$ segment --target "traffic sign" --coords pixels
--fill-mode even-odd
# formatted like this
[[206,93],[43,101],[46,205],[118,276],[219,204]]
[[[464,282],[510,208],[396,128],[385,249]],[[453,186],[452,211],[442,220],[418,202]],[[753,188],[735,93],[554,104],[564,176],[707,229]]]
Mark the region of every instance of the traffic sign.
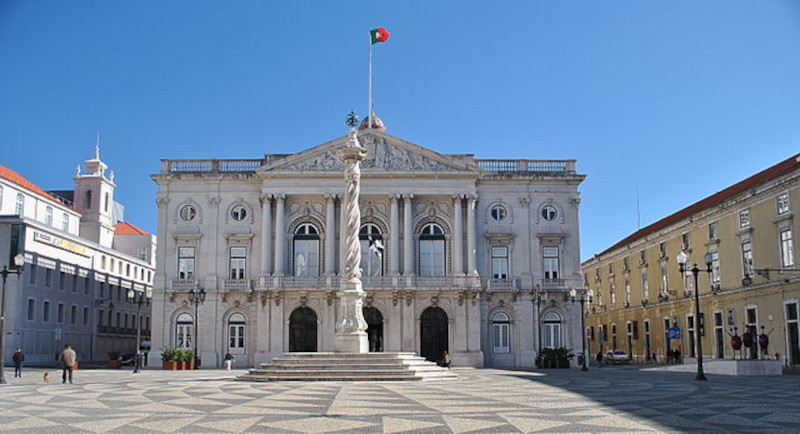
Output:
[[680,328],[676,327],[672,327],[674,328],[669,328],[667,329],[668,335],[668,339],[680,339],[681,337],[681,332]]

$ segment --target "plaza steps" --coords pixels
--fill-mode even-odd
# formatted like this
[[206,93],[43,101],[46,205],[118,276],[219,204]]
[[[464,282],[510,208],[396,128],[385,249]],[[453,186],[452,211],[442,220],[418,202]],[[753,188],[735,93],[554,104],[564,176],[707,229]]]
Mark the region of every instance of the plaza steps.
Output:
[[455,379],[459,376],[451,371],[410,352],[378,352],[374,353],[287,353],[282,356],[274,358],[272,363],[266,363],[257,368],[250,369],[248,373],[236,379],[242,381],[422,381]]

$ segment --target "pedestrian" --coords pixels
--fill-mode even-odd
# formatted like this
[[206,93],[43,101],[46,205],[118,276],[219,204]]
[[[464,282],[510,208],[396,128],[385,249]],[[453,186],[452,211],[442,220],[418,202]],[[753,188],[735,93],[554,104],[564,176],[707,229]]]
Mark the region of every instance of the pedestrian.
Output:
[[70,383],[74,382],[73,381],[73,368],[75,364],[77,357],[76,352],[72,348],[70,344],[66,344],[64,348],[59,357],[62,369],[62,384],[66,382],[68,378]]
[[230,371],[232,367],[233,361],[234,363],[234,358],[230,351],[227,351],[227,352],[224,358],[224,365],[226,370]]
[[681,362],[681,355],[680,346],[678,349],[677,347],[674,353],[675,361],[676,364],[680,364]]
[[667,353],[667,364],[671,364],[673,363],[675,359],[675,355],[674,351],[670,348]]
[[12,357],[15,369],[15,377],[22,377],[22,365],[25,359],[25,357],[20,348],[17,348],[15,352]]
[[602,351],[598,351],[597,356],[596,354],[597,367],[600,368],[602,364],[602,362],[603,356]]
[[443,356],[443,366],[449,369],[450,369],[451,359],[451,357],[447,351],[444,351]]

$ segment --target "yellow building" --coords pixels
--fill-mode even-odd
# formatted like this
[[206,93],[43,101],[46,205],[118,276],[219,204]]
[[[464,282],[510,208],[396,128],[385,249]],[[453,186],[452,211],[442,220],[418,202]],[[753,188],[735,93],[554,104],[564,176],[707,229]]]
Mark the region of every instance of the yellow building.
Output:
[[[587,343],[592,354],[613,349],[623,351],[634,361],[656,360],[663,363],[668,353],[679,349],[683,358],[696,355],[694,328],[701,324],[703,358],[780,358],[789,367],[800,368],[800,333],[797,328],[800,309],[800,275],[794,243],[800,217],[800,153],[786,160],[639,230],[581,265],[586,287],[592,289],[595,295],[587,310]],[[701,321],[695,321],[694,288],[696,279],[691,272],[681,273],[676,256],[683,251],[688,257],[686,269],[696,263],[701,270],[698,277]],[[744,344],[738,352],[731,346],[732,336],[739,336]],[[767,334],[768,341],[758,340],[762,334]],[[706,253],[711,264],[706,266]]]

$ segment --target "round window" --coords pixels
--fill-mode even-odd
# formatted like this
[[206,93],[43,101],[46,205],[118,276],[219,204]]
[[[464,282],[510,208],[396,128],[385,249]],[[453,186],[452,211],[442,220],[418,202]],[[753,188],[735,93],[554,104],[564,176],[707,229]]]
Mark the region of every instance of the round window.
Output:
[[507,217],[507,211],[503,206],[499,205],[496,205],[491,208],[491,212],[490,212],[493,219],[497,221],[502,221],[506,219]]
[[231,213],[231,217],[236,221],[240,221],[244,220],[247,214],[247,211],[245,207],[241,205],[237,205],[232,208]]
[[190,221],[194,219],[196,217],[197,213],[196,209],[192,206],[190,205],[186,205],[181,208],[179,212],[180,218],[184,221]]
[[552,221],[556,219],[557,215],[557,211],[555,207],[551,205],[547,205],[542,208],[542,216],[545,220],[550,221]]

